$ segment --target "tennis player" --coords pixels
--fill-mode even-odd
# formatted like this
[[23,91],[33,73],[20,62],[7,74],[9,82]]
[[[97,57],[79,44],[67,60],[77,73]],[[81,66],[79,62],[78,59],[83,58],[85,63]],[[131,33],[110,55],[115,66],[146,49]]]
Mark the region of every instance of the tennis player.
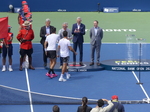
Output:
[[[64,74],[65,72],[66,74],[66,78],[69,79],[70,78],[70,74],[68,72],[67,67],[69,60],[69,50],[71,50],[76,56],[77,54],[72,47],[71,48],[70,41],[68,39],[67,34],[68,36],[68,32],[66,31],[64,31],[63,34],[64,37],[59,41],[58,46],[58,54],[60,50],[60,57],[62,58],[63,62],[62,70],[61,75],[59,79],[59,81],[65,81],[67,80],[63,78]],[[59,58],[59,55],[58,56]]]
[[[47,74],[46,72],[46,76],[50,77],[51,78],[56,77],[57,76],[54,71],[54,69],[56,62],[57,55],[56,54],[56,45],[58,41],[59,37],[58,33],[57,35],[56,32],[56,28],[53,28],[51,32],[53,33],[49,35],[46,37],[46,39],[44,45],[45,50],[45,54],[46,54],[48,58],[49,56],[50,62],[50,68],[48,72]],[[52,71],[52,75],[51,73]]]

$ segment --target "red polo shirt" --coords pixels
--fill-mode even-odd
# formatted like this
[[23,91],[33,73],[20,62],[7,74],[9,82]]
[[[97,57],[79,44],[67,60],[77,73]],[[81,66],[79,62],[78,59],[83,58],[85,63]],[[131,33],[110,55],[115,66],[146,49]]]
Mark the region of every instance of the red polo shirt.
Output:
[[28,40],[24,42],[21,42],[20,47],[22,49],[28,50],[32,48],[32,42],[31,42],[34,38],[34,33],[32,29],[26,30],[27,29],[22,29],[21,31],[20,29],[18,36],[17,34],[17,38],[19,42],[23,39]]
[[5,38],[3,43],[7,44],[5,45],[12,44],[12,41],[8,41],[12,39],[10,38],[13,38],[13,33],[9,32],[8,31],[8,35],[7,38]]

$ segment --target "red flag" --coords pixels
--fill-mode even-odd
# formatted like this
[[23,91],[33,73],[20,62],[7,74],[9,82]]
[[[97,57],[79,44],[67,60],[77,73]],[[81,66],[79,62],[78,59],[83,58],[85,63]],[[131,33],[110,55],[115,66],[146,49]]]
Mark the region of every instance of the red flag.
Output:
[[4,18],[0,18],[0,39],[7,38],[8,34],[8,17],[2,17]]

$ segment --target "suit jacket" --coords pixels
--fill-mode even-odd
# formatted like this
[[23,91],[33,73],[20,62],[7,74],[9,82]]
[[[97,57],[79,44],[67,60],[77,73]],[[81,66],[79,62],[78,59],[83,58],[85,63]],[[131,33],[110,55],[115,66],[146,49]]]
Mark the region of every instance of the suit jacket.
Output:
[[95,34],[95,29],[94,31],[95,28],[94,27],[90,29],[90,36],[91,42],[90,40],[91,45],[94,45],[96,41],[97,46],[98,45],[102,44],[101,43],[101,41],[103,37],[103,30],[99,27],[98,27],[96,36]]
[[[93,109],[91,107],[87,106],[86,108],[86,112],[89,112]],[[83,106],[79,106],[77,112],[82,112]]]
[[80,32],[78,33],[74,33],[75,29],[79,28],[78,27],[76,22],[75,24],[73,24],[72,28],[73,40],[74,44],[76,42],[83,43],[84,41],[83,35],[85,35],[85,25],[81,23],[79,31],[80,29]]
[[[45,38],[46,32],[46,26],[42,26],[44,27],[41,27],[40,34],[41,39],[40,43],[43,44],[44,44],[46,37]],[[52,28],[53,30],[54,26],[50,26],[50,35],[52,32]]]

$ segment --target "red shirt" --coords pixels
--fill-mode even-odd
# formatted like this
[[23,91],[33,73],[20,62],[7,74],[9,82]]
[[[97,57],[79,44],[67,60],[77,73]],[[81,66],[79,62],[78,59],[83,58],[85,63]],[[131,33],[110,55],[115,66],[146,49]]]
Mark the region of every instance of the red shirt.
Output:
[[5,38],[3,43],[7,45],[10,44],[12,44],[12,41],[8,41],[12,39],[10,38],[13,38],[13,33],[9,32],[8,31],[8,35],[7,38]]
[[24,21],[21,15],[19,15],[19,23],[21,27],[22,25],[24,22]]
[[[34,38],[34,33],[32,29],[26,30],[27,29],[24,29],[20,30],[18,35],[17,36],[18,41],[22,43],[21,44],[20,47],[22,49],[28,50],[32,48],[32,42],[31,42]],[[25,41],[21,42],[21,40],[23,39],[28,41]]]

